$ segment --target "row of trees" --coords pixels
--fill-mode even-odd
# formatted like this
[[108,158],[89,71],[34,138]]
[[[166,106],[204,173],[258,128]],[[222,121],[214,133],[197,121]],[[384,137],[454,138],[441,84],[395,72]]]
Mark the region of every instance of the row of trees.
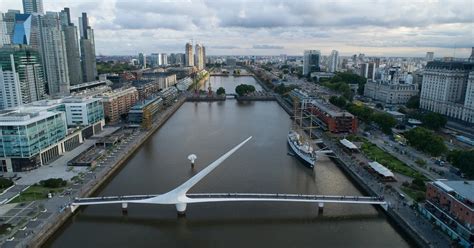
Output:
[[330,89],[340,93],[347,99],[352,99],[353,97],[353,92],[352,92],[350,87],[347,83],[343,82],[333,82],[335,83],[329,82],[326,82],[322,83],[322,85]]
[[447,156],[447,160],[453,165],[458,168],[469,178],[473,179],[474,177],[474,150],[454,150],[449,152]]
[[51,178],[49,179],[40,181],[39,184],[44,187],[49,188],[57,188],[64,187],[67,185],[67,181],[64,180],[60,178]]
[[404,136],[407,140],[410,145],[419,150],[427,153],[433,156],[439,156],[446,152],[447,148],[442,137],[434,133],[434,132],[423,127],[417,127],[412,129],[407,132],[405,132]]
[[126,71],[134,70],[138,68],[127,63],[123,63],[105,62],[97,62],[97,70],[99,74],[110,73],[120,73]]
[[336,91],[340,92],[348,99],[352,99],[352,93],[350,90],[350,84],[357,84],[358,86],[358,94],[363,95],[364,89],[365,84],[367,80],[363,77],[353,73],[347,72],[339,72],[335,74],[336,75],[324,83],[323,84],[323,85]]
[[333,96],[328,100],[337,107],[348,109],[346,110],[355,115],[360,119],[365,122],[369,124],[374,122],[384,133],[388,134],[392,134],[392,128],[396,126],[397,122],[395,118],[388,114],[384,112],[375,111],[372,109],[364,105],[358,105],[350,103],[345,97],[341,96],[337,97],[338,96]]
[[280,84],[274,88],[274,92],[279,94],[282,95],[286,94],[287,93],[296,88],[298,88],[294,85],[292,85],[286,86],[282,83]]
[[240,96],[243,96],[256,91],[255,87],[253,85],[241,84],[235,88],[235,92]]
[[345,108],[347,106],[348,102],[346,98],[342,96],[331,96],[329,100],[329,102],[336,106],[338,106],[340,108]]

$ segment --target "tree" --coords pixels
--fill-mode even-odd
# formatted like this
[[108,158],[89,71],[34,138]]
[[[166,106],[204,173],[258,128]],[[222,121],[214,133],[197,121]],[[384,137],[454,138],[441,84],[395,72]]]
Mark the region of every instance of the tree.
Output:
[[329,102],[336,106],[340,107],[341,108],[345,108],[347,104],[347,100],[342,96],[336,97],[338,96],[332,96],[331,98],[330,96]]
[[255,91],[255,87],[252,85],[240,84],[235,88],[235,92],[240,96],[246,95],[250,93]]
[[371,108],[367,107],[364,105],[348,104],[346,107],[347,110],[352,114],[356,116],[362,120],[366,122],[370,122],[371,120],[370,118],[373,113],[373,111]]
[[408,108],[413,109],[418,109],[419,107],[420,102],[420,98],[417,94],[417,96],[412,96],[407,102],[405,106]]
[[464,173],[468,178],[473,179],[474,177],[474,167],[473,163],[474,159],[474,150],[468,150],[464,151],[460,150],[454,150],[450,152],[449,152],[446,159],[456,167],[460,169],[462,173]]
[[433,130],[437,130],[445,126],[447,122],[447,118],[442,115],[437,113],[431,112],[428,113],[422,116],[422,120],[423,126]]
[[282,83],[280,84],[274,88],[274,91],[279,94],[282,95],[283,95],[289,92],[295,88],[297,87],[294,85],[286,86]]
[[392,133],[392,129],[397,123],[396,119],[390,115],[386,113],[380,112],[376,112],[378,113],[374,113],[370,116],[370,120],[377,124],[382,131],[383,132],[386,134],[390,134]]
[[44,187],[51,188],[58,188],[63,187],[67,185],[67,181],[64,180],[60,178],[51,178],[49,179],[40,181],[40,185]]
[[222,87],[221,87],[217,89],[216,94],[219,95],[225,95],[226,93],[224,88]]
[[421,151],[428,153],[433,156],[439,156],[448,150],[444,142],[443,138],[435,134],[431,131],[425,128],[421,127],[417,127],[405,133],[405,137],[410,145]]
[[4,189],[9,187],[13,185],[14,184],[13,181],[10,180],[5,178],[0,177],[0,189]]

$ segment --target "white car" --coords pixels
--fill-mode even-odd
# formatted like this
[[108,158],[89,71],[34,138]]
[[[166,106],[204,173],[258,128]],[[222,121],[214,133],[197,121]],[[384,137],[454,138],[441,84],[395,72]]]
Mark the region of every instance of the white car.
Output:
[[5,240],[8,241],[12,241],[16,238],[12,236],[13,237],[11,237]]

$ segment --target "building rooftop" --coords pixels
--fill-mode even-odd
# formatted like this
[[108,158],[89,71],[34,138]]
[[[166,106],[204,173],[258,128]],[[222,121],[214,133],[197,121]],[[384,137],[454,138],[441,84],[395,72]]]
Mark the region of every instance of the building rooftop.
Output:
[[387,113],[393,116],[405,117],[404,116],[406,115],[397,111],[386,111]]
[[0,126],[10,126],[14,125],[23,126],[54,116],[61,113],[56,112],[52,112],[48,111],[48,108],[44,107],[22,107],[20,108],[4,111],[0,114]]
[[101,101],[101,99],[99,98],[88,97],[72,96],[73,97],[69,97],[62,99],[62,102],[67,104],[70,103],[90,103],[98,101]]
[[473,62],[453,61],[448,62],[440,61],[430,61],[432,62],[428,62],[425,68],[428,69],[437,69],[456,70],[470,70],[474,69],[474,64]]
[[463,198],[468,200],[472,202],[474,202],[474,180],[468,181],[444,181],[438,180],[433,183],[447,192],[454,192]]
[[314,99],[310,101],[310,103],[319,108],[326,113],[333,117],[344,117],[342,116],[349,117],[354,117],[353,115],[346,111],[342,110],[335,106],[331,104],[317,99]]
[[162,100],[161,96],[157,95],[154,96],[149,98],[145,100],[137,102],[132,108],[131,106],[131,112],[139,110],[141,110],[145,107],[157,101],[161,101]]

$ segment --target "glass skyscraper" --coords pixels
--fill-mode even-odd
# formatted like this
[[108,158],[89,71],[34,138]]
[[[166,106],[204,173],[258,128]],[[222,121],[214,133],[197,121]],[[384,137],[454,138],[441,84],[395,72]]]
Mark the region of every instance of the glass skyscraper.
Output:
[[13,43],[16,44],[20,44],[31,45],[31,34],[32,16],[29,14],[17,14],[15,17],[14,34],[13,39]]
[[[40,57],[38,51],[29,46],[23,45],[8,45],[0,48],[0,66],[5,71],[15,71],[19,74],[20,88],[23,105],[24,104],[40,100],[45,99],[46,95],[45,90],[45,83],[42,64],[41,66]],[[13,64],[15,68],[11,68]],[[13,55],[13,62],[11,55]]]

